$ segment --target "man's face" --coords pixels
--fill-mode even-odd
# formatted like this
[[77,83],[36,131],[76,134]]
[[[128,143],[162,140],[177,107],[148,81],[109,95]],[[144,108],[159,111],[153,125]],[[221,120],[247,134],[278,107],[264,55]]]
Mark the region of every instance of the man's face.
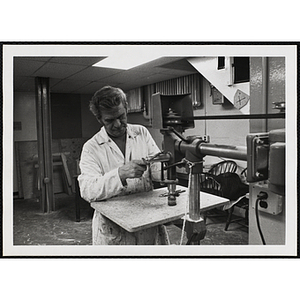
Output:
[[109,110],[102,111],[102,114],[100,122],[102,123],[106,130],[109,135],[113,137],[120,137],[125,134],[127,125],[127,112],[122,103],[120,105],[116,107]]

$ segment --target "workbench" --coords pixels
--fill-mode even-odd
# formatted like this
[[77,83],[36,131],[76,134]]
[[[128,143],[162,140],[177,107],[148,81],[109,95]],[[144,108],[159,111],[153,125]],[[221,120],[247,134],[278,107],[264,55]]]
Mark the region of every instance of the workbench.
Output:
[[[129,195],[115,197],[110,199],[98,202],[93,202],[91,205],[94,209],[130,233],[145,232],[149,229],[161,225],[177,220],[183,217],[188,209],[188,189],[185,187],[177,186],[177,190],[184,190],[177,198],[177,205],[173,206],[168,206],[168,198],[161,195],[167,192],[167,188],[161,188],[147,192],[138,193]],[[200,192],[200,209],[201,213],[227,204],[229,200],[221,197],[203,192]]]

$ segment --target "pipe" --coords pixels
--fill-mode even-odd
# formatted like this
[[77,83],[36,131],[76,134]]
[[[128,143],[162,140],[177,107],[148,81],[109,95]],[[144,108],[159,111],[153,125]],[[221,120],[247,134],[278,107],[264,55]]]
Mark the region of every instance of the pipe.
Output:
[[[285,114],[284,112],[280,112],[278,113],[273,113],[267,114],[269,113],[257,114],[250,114],[230,115],[216,115],[202,116],[198,116],[187,118],[181,119],[186,121],[199,120],[227,120],[244,119],[242,120],[251,119],[274,119],[285,118]],[[264,102],[266,101],[265,99]]]
[[247,161],[247,148],[242,146],[236,146],[220,145],[205,143],[201,143],[199,146],[200,153],[203,155],[219,156],[227,158],[235,159],[240,160]]
[[200,174],[191,174],[190,178],[189,187],[189,218],[194,221],[196,221],[200,220],[200,177],[199,179]]
[[[262,57],[262,109],[263,113],[267,114],[268,110],[268,58],[266,57]],[[263,131],[267,132],[268,126],[267,119],[265,119],[262,121],[263,127]]]
[[175,142],[175,149],[184,155],[189,151],[190,152],[199,157],[207,155],[216,156],[247,161],[247,148],[242,146],[219,145],[215,144],[205,143],[200,140],[196,140],[190,144],[183,142]]

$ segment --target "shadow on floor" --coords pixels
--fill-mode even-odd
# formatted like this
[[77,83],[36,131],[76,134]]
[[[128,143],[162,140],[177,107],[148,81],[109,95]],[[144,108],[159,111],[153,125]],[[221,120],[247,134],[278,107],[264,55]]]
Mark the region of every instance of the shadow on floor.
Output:
[[[14,200],[14,210],[13,237],[14,245],[92,245],[92,217],[93,211],[88,202],[81,201],[81,218],[80,222],[75,222],[75,203],[74,196],[68,196],[64,194],[56,195],[56,211],[49,213],[41,213],[39,202],[35,199],[26,200],[22,199]],[[205,238],[201,241],[201,245],[248,245],[248,232],[247,228],[236,223],[232,223],[229,227],[228,231],[224,231],[226,219],[225,215],[216,218],[212,217],[207,219],[207,232]],[[181,229],[174,225],[168,225],[167,228],[171,244],[179,245],[181,237]],[[183,246],[187,241],[184,233]]]

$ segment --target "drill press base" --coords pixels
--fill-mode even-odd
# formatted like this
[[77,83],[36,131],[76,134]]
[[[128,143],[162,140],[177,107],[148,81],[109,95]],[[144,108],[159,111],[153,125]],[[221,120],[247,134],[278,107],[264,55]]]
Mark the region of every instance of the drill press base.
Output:
[[200,240],[204,239],[204,238],[206,234],[206,227],[205,222],[203,218],[201,218],[198,220],[192,220],[187,217],[186,222],[185,229],[187,237],[188,240],[187,245],[193,244],[198,245],[200,244]]

